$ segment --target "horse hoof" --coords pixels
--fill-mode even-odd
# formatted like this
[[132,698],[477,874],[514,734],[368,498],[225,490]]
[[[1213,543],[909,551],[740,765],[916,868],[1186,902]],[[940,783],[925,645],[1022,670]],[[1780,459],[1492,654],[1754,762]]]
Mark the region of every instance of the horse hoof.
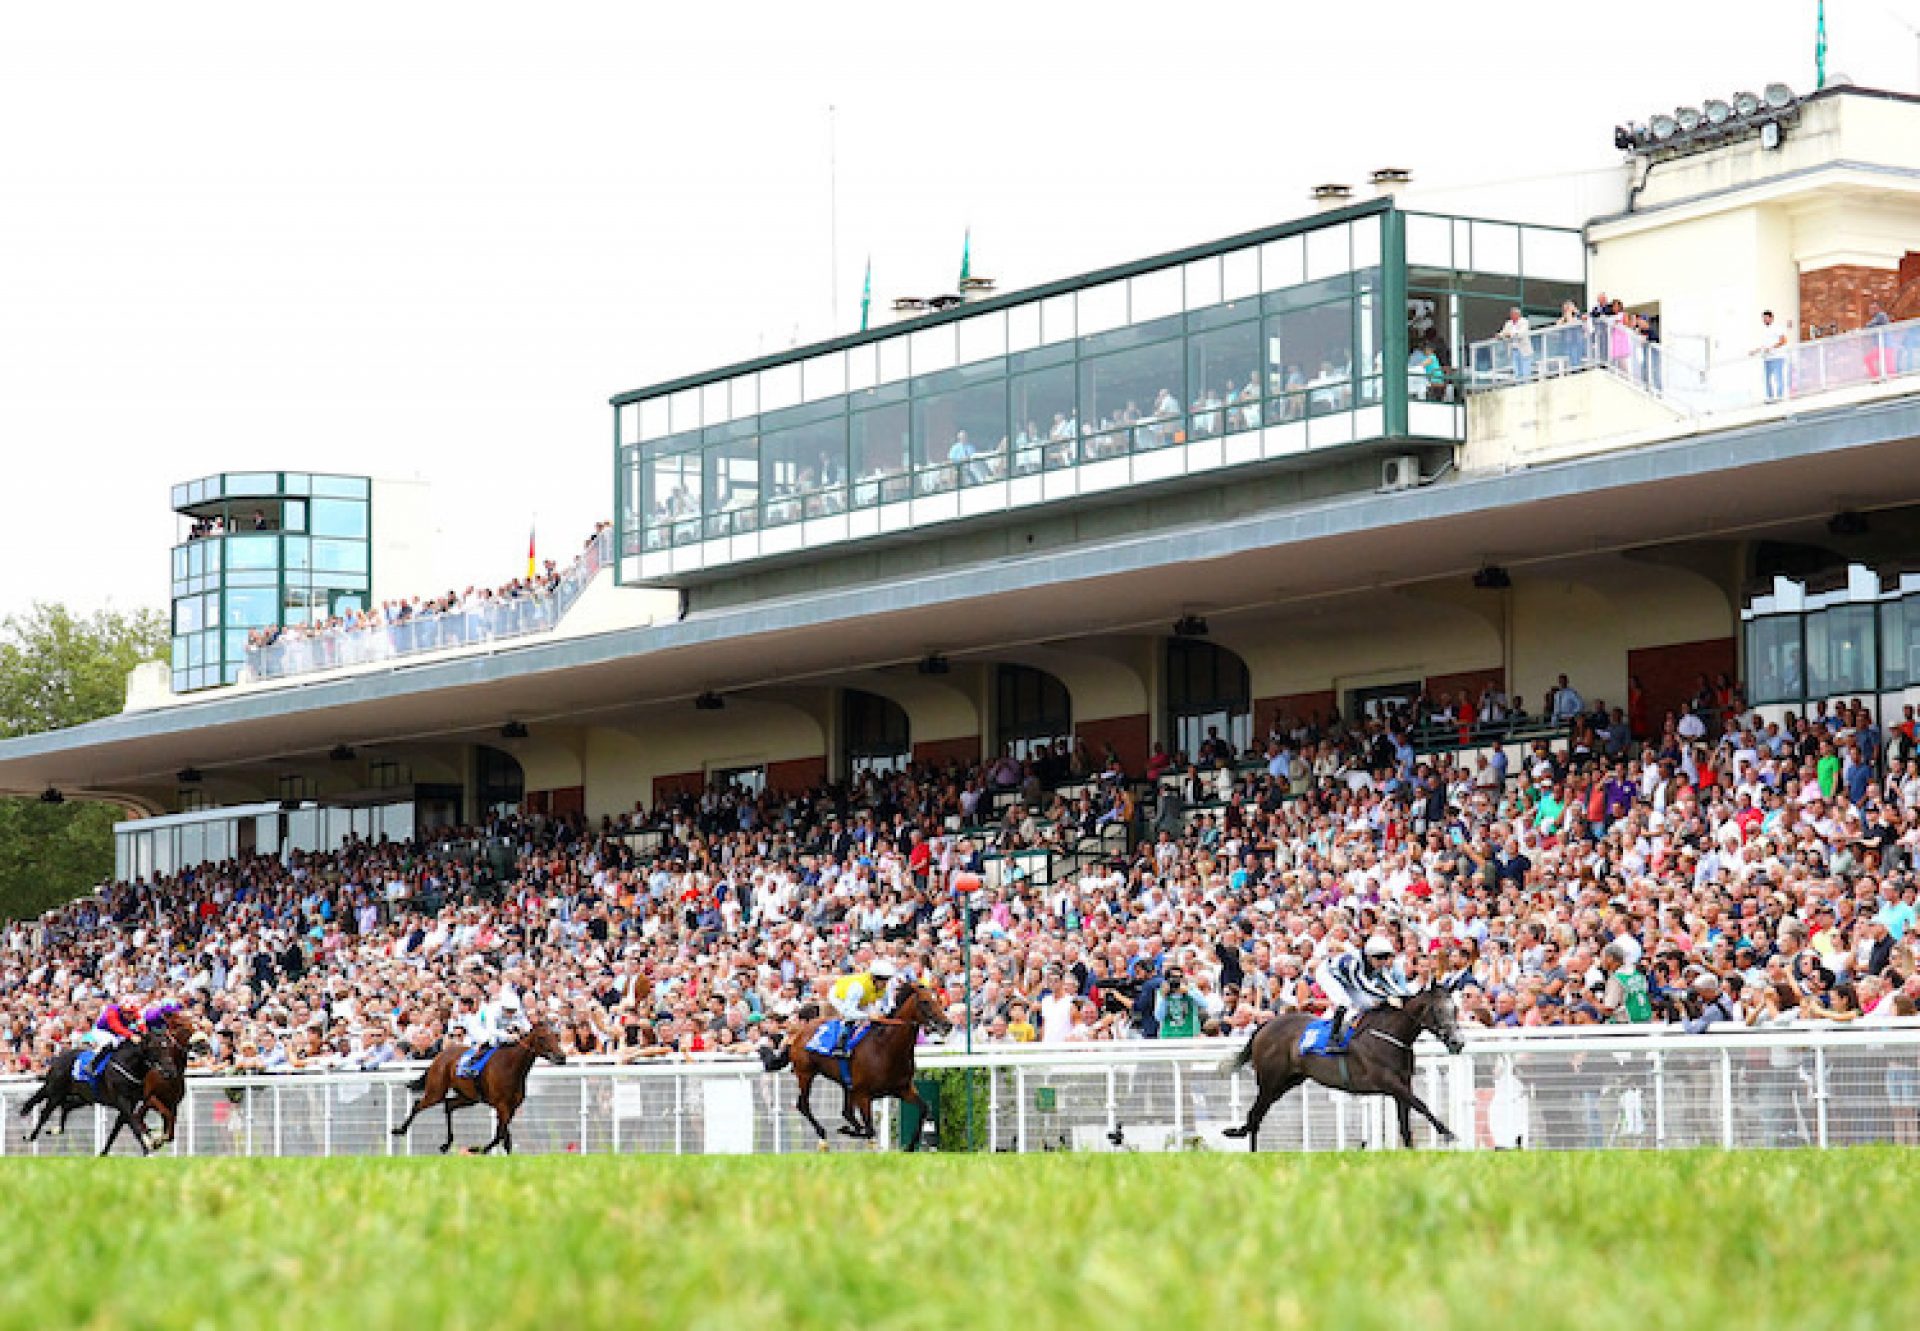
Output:
[[1246,1137],[1246,1130],[1242,1127],[1233,1127],[1222,1130],[1222,1135],[1228,1138],[1239,1139]]
[[817,1143],[816,1150],[820,1153],[828,1153],[830,1150],[830,1145],[826,1140],[822,1139]]
[[439,1148],[439,1153],[444,1154],[448,1153],[451,1147],[450,1143]]

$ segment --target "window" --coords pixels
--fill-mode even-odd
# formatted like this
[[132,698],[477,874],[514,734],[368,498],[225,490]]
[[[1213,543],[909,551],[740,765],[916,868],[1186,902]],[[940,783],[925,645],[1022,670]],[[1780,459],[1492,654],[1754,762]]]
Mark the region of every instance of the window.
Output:
[[260,587],[260,589],[229,589],[226,593],[225,617],[227,625],[237,628],[268,627],[279,623],[276,591]]
[[1095,461],[1134,449],[1151,449],[1185,441],[1185,351],[1179,336],[1181,320],[1176,318],[1126,329],[1085,340],[1080,371],[1080,433],[1087,441],[1083,461]]
[[[1192,437],[1199,438],[1262,426],[1259,356],[1260,327],[1256,318],[1235,324],[1194,333],[1188,339],[1188,376]],[[1239,307],[1249,315],[1256,311],[1250,304]]]
[[314,499],[311,506],[311,530],[316,536],[366,539],[368,532],[367,506],[363,503],[336,499]]
[[1073,739],[1070,693],[1058,679],[1040,670],[1020,665],[1000,665],[995,670],[995,731],[997,748],[1022,758],[1053,746],[1056,741]]
[[910,720],[904,708],[888,698],[858,690],[845,690],[843,702],[843,732],[845,736],[846,768],[850,774],[868,770],[899,772],[911,764]]
[[914,434],[920,466],[919,492],[923,494],[981,482],[1003,473],[1007,440],[1007,388],[1002,362],[992,361],[914,380]]
[[344,498],[365,499],[369,497],[369,482],[364,478],[316,475],[312,478],[311,491],[312,495]]
[[1177,749],[1190,757],[1196,757],[1201,744],[1211,737],[1227,740],[1238,754],[1251,746],[1251,677],[1244,662],[1236,654],[1207,642],[1176,638],[1167,643],[1167,708]]
[[279,566],[279,537],[272,535],[228,536],[225,541],[228,569],[271,570]]
[[704,450],[705,474],[703,489],[709,539],[750,531],[757,525],[760,494],[760,450],[752,422],[707,431]]
[[697,539],[701,528],[698,522],[703,485],[697,435],[678,436],[647,447],[643,469],[643,501],[648,529],[647,548],[659,548],[670,540],[680,543]]
[[1075,409],[1075,370],[1067,347],[1054,347],[1015,358],[1011,384],[1014,442],[1013,473],[1019,475],[1045,467],[1069,465],[1076,456],[1077,420]]
[[1756,704],[1799,701],[1806,697],[1801,638],[1802,619],[1795,614],[1750,620],[1747,626],[1747,670]]
[[1354,351],[1353,302],[1345,292],[1345,279],[1310,284],[1267,296],[1265,327],[1269,392],[1281,399],[1274,407],[1275,419],[1287,421],[1349,409],[1353,404]]
[[869,393],[855,399],[856,406],[877,400],[884,404],[853,412],[851,419],[851,468],[854,479],[852,494],[856,508],[906,499],[910,492],[906,476],[911,464],[910,418],[912,412],[907,400],[887,401],[882,393]]
[[763,765],[713,769],[708,772],[709,783],[723,788],[734,787],[750,795],[757,795],[765,792],[767,785],[766,769]]
[[311,544],[313,569],[317,572],[353,574],[368,572],[368,547],[363,541],[314,539]]
[[764,418],[761,440],[762,478],[765,488],[765,523],[770,526],[844,510],[848,428],[839,400],[830,403],[801,408]]

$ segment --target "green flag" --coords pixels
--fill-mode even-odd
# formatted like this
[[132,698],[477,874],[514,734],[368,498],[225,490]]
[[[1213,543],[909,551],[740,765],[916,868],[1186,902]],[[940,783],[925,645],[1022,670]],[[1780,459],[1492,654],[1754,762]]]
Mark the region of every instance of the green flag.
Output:
[[1824,4],[1824,0],[1819,0],[1817,14],[1816,67],[1816,89],[1824,88],[1825,76],[1827,44]]
[[866,265],[861,304],[861,316],[860,331],[864,332],[868,330],[871,293],[871,259],[868,255]]
[[960,289],[964,291],[970,277],[970,226],[966,231],[963,243],[963,255],[959,280]]

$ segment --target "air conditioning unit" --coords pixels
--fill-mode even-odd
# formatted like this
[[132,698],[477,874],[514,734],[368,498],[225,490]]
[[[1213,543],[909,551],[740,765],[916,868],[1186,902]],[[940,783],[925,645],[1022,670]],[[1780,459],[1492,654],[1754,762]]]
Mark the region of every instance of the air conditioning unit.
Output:
[[1415,455],[1398,455],[1382,459],[1379,490],[1383,492],[1402,491],[1418,487],[1421,482],[1420,458]]

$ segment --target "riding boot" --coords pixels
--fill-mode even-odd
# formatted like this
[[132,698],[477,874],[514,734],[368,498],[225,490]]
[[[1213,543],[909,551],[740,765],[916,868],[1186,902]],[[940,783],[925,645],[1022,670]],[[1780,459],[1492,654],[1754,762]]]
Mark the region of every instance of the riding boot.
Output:
[[1338,1006],[1333,1009],[1325,1048],[1331,1051],[1338,1051],[1341,1047],[1341,1042],[1348,1009],[1343,1006]]

